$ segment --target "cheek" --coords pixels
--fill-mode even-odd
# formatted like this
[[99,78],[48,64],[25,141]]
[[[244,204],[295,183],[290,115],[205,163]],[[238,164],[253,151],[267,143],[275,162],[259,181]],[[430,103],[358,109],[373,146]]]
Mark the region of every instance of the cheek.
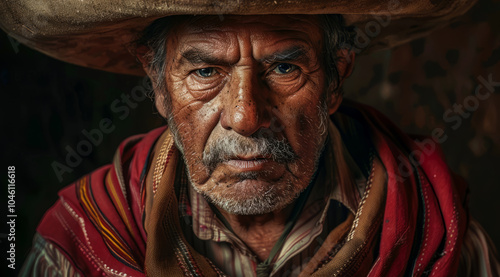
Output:
[[218,117],[215,109],[212,108],[211,105],[194,101],[182,106],[173,105],[173,118],[180,136],[181,136],[183,141],[190,141],[190,145],[185,145],[186,149],[191,149],[191,151],[202,152],[205,144],[208,138],[215,127],[216,126]]
[[214,100],[207,103],[195,100],[189,97],[189,93],[184,93],[182,97],[174,92],[172,95],[172,115],[177,130],[178,138],[183,148],[184,156],[190,172],[197,172],[199,177],[204,171],[201,161],[206,144],[210,136],[218,124],[219,114],[216,101]]
[[195,102],[177,109],[174,107],[175,112],[174,121],[176,126],[178,138],[181,145],[185,163],[190,174],[190,178],[196,183],[207,181],[207,172],[201,162],[205,145],[211,131],[209,127],[210,125],[205,121],[205,117],[203,110],[203,105]]
[[294,132],[298,132],[302,135],[307,135],[319,125],[319,110],[322,105],[321,95],[317,91],[307,90],[300,94],[297,94],[282,101],[279,108],[282,122],[289,128],[293,129]]
[[308,134],[310,130],[308,130],[313,122],[312,122],[313,120],[309,118],[303,113],[302,113],[298,115],[297,120],[297,132],[298,132],[303,135],[303,136]]
[[320,146],[320,141],[322,141],[319,121],[321,120],[313,114],[309,114],[304,112],[297,115],[294,127],[292,131],[295,138],[294,141],[300,148],[299,156],[304,157],[304,155],[310,156],[309,154],[315,153],[319,150]]
[[285,126],[284,133],[287,139],[300,157],[306,159],[312,159],[316,153],[320,150],[324,135],[321,126],[320,110],[321,104],[319,97],[311,96],[313,97],[300,97],[300,99],[291,99],[287,102],[293,102],[295,105],[288,105],[286,109],[281,113],[285,115],[283,118]]

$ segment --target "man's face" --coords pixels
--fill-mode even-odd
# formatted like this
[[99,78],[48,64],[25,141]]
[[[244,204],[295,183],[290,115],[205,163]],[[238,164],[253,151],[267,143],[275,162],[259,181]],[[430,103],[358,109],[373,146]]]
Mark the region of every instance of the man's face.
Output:
[[321,63],[322,33],[315,16],[281,16],[225,16],[222,22],[217,16],[181,23],[170,31],[167,41],[166,70],[166,88],[169,100],[163,115],[167,117],[179,147],[183,153],[190,180],[195,189],[210,199],[214,204],[230,213],[239,214],[262,214],[281,209],[290,204],[311,181],[326,135],[326,124],[328,107],[325,102],[325,79],[323,67]]

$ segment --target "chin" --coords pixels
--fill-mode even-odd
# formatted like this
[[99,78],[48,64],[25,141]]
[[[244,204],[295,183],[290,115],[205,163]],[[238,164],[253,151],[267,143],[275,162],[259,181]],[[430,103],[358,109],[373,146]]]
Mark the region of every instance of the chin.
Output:
[[207,184],[200,186],[193,184],[194,189],[201,194],[211,203],[228,213],[240,215],[260,215],[282,210],[293,202],[300,194],[303,189],[303,185],[299,187],[297,183],[293,184],[291,179],[285,178],[275,182],[269,182],[252,179],[239,180],[231,183],[217,183]]

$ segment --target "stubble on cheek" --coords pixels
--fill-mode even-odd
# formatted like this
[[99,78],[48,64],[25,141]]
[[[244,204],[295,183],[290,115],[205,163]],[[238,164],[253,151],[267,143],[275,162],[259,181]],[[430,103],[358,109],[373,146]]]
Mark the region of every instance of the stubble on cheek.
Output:
[[[201,156],[197,154],[190,146],[196,143],[195,139],[200,138],[189,128],[194,125],[188,121],[192,112],[190,109],[181,111],[182,113],[178,112],[174,115],[172,111],[172,106],[171,97],[166,91],[167,95],[164,99],[163,106],[165,113],[168,126],[173,136],[175,145],[180,152],[186,165],[187,175],[191,183],[195,182],[198,183],[203,179],[205,183],[209,179],[207,170],[203,170],[203,166],[201,162]],[[184,118],[184,121],[178,124],[179,118]]]
[[[297,115],[294,128],[302,138],[300,140],[306,145],[302,148],[302,153],[297,153],[298,157],[292,162],[286,163],[285,172],[277,178],[269,178],[276,169],[270,168],[259,172],[235,173],[226,167],[218,165],[214,170],[209,170],[202,162],[203,152],[209,143],[203,144],[189,120],[193,115],[191,109],[182,109],[182,113],[173,114],[166,104],[166,114],[170,116],[167,119],[177,145],[181,151],[187,170],[189,181],[194,189],[216,205],[230,212],[240,214],[258,214],[280,209],[293,202],[296,198],[309,184],[316,168],[315,166],[321,152],[322,146],[317,132],[311,132],[311,126],[322,126],[317,122],[318,118],[309,117],[302,111]],[[312,157],[309,152],[318,147],[317,154]],[[185,123],[177,125],[175,121],[183,119]],[[301,158],[308,155],[307,159]]]

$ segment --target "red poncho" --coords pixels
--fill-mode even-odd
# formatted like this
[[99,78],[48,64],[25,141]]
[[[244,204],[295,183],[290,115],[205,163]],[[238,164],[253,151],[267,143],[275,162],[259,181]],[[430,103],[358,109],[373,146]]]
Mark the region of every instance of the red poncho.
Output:
[[[357,231],[344,237],[350,237],[334,255],[320,265],[313,265],[315,274],[322,276],[399,276],[409,272],[420,277],[424,272],[432,276],[455,276],[459,263],[460,252],[468,222],[466,207],[466,185],[450,172],[438,148],[431,139],[427,140],[427,147],[422,148],[374,109],[357,104],[347,103],[332,117],[344,140],[356,141],[355,134],[349,130],[349,122],[354,121],[363,128],[363,133],[373,144],[379,163],[374,179],[372,196],[359,206],[354,223]],[[153,210],[159,217],[144,223],[145,211],[145,174],[151,165],[150,154],[160,136],[166,131],[163,127],[145,135],[132,137],[121,144],[112,164],[102,167],[59,192],[60,199],[46,214],[37,230],[45,240],[55,245],[66,257],[76,270],[87,276],[130,276],[157,275],[180,276],[191,274],[195,276],[213,276],[221,273],[212,263],[192,249],[185,241],[180,229],[174,183],[176,165],[181,159],[173,143],[169,143],[161,183],[156,196]],[[328,254],[327,243],[317,252]]]

